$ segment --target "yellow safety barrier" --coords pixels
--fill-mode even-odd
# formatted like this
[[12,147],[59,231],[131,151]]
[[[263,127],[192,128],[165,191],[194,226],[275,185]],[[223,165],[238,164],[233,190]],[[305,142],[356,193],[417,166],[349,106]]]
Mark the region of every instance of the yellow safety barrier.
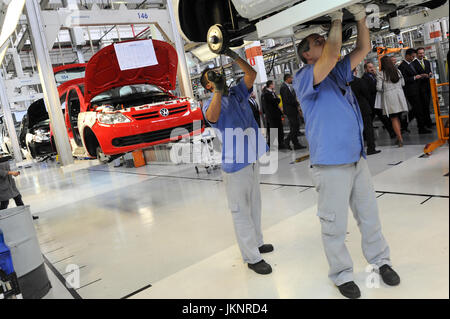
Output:
[[438,140],[435,141],[428,144],[424,147],[424,153],[429,154],[439,147],[448,142],[449,136],[449,115],[441,115],[438,94],[438,87],[447,86],[450,84],[448,83],[437,84],[435,78],[430,79],[432,98],[434,109],[436,121],[436,127],[438,135]]

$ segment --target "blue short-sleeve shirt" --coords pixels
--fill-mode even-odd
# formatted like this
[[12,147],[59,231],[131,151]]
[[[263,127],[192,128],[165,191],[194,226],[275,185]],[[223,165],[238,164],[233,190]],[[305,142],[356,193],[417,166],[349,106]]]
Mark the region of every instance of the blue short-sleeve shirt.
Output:
[[[234,173],[257,161],[263,155],[268,151],[268,146],[258,127],[248,100],[253,89],[248,90],[243,80],[236,85],[230,88],[228,96],[222,96],[221,105],[221,112],[217,123],[210,123],[215,130],[222,144],[222,170],[228,173]],[[203,105],[203,113],[205,114],[209,107],[212,99],[212,97]]]
[[314,76],[313,71],[314,65],[307,65],[296,73],[293,83],[294,88],[300,101],[306,124],[306,135],[310,148],[310,158],[311,164],[336,165],[358,162],[361,156],[365,157],[363,137],[363,122],[358,104],[349,84],[353,80],[349,56],[346,56],[343,60],[339,61],[327,77],[319,84],[314,87]]

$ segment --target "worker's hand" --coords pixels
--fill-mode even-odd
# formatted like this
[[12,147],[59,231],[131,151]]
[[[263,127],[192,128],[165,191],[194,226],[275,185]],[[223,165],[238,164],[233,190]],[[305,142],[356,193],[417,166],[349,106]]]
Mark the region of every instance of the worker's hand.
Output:
[[213,71],[209,71],[207,74],[210,81],[214,83],[214,92],[217,93],[221,93],[223,96],[226,91],[226,83],[225,76],[222,74],[217,73]]
[[343,18],[343,14],[342,10],[338,10],[334,12],[328,14],[331,18],[331,20],[332,22],[336,20],[338,20],[342,22]]
[[235,60],[240,57],[238,54],[229,48],[228,48],[224,51],[224,55],[225,55],[233,59],[234,60]]
[[9,172],[9,174],[15,177],[19,176],[20,174],[20,172],[18,171],[13,171]]
[[361,4],[355,4],[346,8],[354,17],[355,21],[359,21],[364,18],[366,17],[366,11],[365,7]]

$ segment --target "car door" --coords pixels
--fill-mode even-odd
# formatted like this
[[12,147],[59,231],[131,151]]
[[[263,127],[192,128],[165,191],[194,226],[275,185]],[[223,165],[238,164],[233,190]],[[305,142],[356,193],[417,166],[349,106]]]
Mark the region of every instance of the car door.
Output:
[[80,89],[76,86],[71,88],[70,88],[67,94],[66,106],[68,114],[68,119],[72,132],[74,141],[77,145],[81,147],[83,146],[80,134],[78,128],[78,116],[80,112],[81,103],[79,94],[81,94]]

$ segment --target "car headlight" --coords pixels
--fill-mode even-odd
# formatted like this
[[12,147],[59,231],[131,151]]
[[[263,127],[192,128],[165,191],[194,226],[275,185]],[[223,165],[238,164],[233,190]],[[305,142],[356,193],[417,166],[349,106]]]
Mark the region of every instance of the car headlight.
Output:
[[119,112],[115,113],[98,113],[97,115],[97,119],[100,123],[107,124],[113,124],[126,123],[130,122],[130,119],[126,117],[126,116]]
[[191,108],[191,111],[195,111],[197,109],[202,105],[199,104],[201,103],[197,101],[192,99],[189,99],[190,104]]
[[37,143],[39,143],[46,142],[50,140],[50,132],[41,129],[37,129],[39,130],[36,130],[34,135],[33,136],[33,141]]

